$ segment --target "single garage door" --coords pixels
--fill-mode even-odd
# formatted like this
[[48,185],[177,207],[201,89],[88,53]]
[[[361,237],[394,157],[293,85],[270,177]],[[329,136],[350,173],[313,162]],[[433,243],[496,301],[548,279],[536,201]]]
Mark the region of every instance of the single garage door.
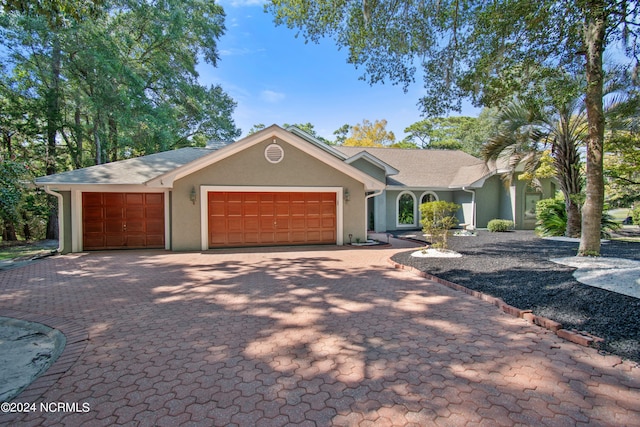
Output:
[[165,248],[164,213],[164,193],[93,193],[89,192],[82,195],[83,211],[83,249],[89,250],[136,248]]
[[336,193],[329,192],[208,192],[208,221],[209,247],[279,245],[318,244],[335,244],[337,231],[336,202]]

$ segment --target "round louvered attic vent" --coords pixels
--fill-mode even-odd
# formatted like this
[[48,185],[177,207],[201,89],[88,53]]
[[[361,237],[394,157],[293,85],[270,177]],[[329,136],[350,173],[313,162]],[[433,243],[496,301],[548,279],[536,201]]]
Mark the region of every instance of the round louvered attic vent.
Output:
[[266,147],[265,152],[265,157],[269,162],[274,164],[278,163],[282,160],[284,156],[284,152],[281,146],[274,143]]

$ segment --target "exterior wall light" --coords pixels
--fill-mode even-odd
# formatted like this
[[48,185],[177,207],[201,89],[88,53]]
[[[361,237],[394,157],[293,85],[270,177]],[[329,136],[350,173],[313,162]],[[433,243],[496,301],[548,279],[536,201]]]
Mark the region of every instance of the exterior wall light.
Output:
[[189,197],[190,201],[195,205],[196,199],[196,191],[195,186],[192,186],[191,193],[190,191]]
[[350,201],[350,193],[348,188],[345,188],[344,193],[344,199],[346,202]]

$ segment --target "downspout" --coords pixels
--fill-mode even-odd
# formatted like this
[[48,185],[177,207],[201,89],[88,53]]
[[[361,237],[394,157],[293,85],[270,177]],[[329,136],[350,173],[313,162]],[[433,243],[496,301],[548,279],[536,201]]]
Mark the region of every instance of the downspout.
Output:
[[64,247],[64,231],[63,208],[63,197],[61,194],[51,190],[49,186],[45,184],[44,189],[45,193],[55,196],[58,200],[58,222],[59,244],[57,249],[59,253],[63,253]]
[[477,228],[476,225],[476,204],[475,197],[476,199],[476,194],[474,190],[469,190],[465,187],[462,187],[463,192],[464,191],[472,194],[472,203],[471,201],[472,207],[472,224],[471,224],[474,229]]
[[368,232],[367,234],[368,228],[368,199],[381,195],[384,191],[384,189],[382,189],[367,195],[365,195],[365,239],[369,238],[368,237]]

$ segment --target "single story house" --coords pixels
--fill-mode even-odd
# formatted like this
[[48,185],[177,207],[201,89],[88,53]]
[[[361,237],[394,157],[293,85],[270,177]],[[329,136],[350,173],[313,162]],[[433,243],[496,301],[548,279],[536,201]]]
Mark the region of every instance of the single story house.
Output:
[[[315,244],[344,244],[366,239],[368,230],[383,231],[420,229],[418,204],[430,200],[450,200],[463,206],[458,215],[461,223],[484,227],[493,218],[513,219],[519,228],[533,228],[534,220],[529,211],[543,195],[516,181],[506,188],[499,175],[501,171],[472,156],[459,151],[433,150],[415,150],[330,146],[293,127],[286,129],[273,125],[233,143],[203,148],[184,148],[36,178],[36,185],[59,199],[60,246],[61,252],[132,248],[161,248],[177,251],[230,247]],[[545,198],[555,193],[553,183],[547,183]]]

